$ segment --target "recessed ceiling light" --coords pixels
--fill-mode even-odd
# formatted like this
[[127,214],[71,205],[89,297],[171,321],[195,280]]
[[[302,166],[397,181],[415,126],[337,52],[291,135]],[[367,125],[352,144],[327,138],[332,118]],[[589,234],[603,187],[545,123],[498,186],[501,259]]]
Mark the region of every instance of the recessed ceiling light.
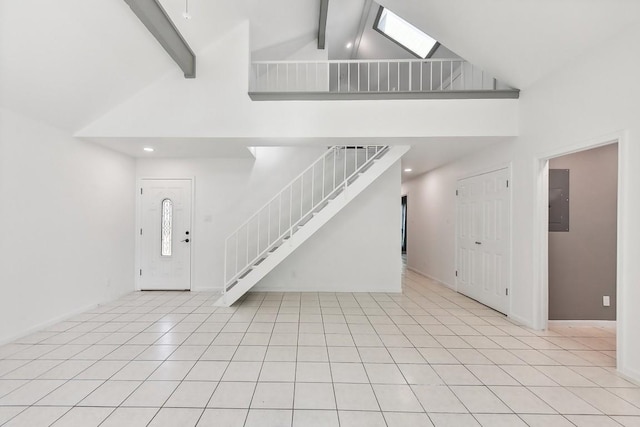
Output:
[[411,168],[408,168],[404,169],[404,172],[412,172],[412,169]]
[[153,152],[154,150],[154,148],[150,147],[145,147],[142,149],[146,152]]
[[352,42],[348,42],[346,46],[347,49],[349,49],[353,46]]

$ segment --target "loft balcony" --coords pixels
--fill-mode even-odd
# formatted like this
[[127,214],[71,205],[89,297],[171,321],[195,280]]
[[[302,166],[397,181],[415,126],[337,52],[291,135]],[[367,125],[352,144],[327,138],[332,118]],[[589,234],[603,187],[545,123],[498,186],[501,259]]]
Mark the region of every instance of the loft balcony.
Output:
[[318,61],[261,61],[251,63],[249,90],[249,95],[253,101],[270,100],[356,100],[411,99],[458,99],[519,98],[519,90],[507,86],[465,60],[457,59],[421,59],[419,60],[340,60]]

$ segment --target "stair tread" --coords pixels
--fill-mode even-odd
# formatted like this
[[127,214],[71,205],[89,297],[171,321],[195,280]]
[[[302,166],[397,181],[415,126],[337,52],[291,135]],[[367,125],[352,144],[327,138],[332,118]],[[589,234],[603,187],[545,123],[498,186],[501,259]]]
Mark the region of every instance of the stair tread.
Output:
[[237,285],[240,282],[237,280],[234,282],[226,288],[226,291],[228,291]]
[[252,269],[254,268],[250,268],[246,270],[239,278],[240,279],[244,278],[245,277],[254,270]]

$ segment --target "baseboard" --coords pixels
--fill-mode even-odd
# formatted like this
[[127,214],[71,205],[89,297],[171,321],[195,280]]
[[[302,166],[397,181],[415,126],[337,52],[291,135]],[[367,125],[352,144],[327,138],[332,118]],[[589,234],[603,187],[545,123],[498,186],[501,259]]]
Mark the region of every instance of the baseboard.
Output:
[[438,278],[412,267],[408,266],[406,268],[429,279],[434,281],[452,290],[456,291],[455,287],[448,283]]
[[128,291],[111,298],[102,301],[97,303],[90,304],[80,308],[55,317],[31,327],[16,334],[0,338],[0,346],[14,341],[39,331],[53,325],[66,320],[105,304],[116,300],[129,293],[131,293]]
[[285,292],[308,293],[385,293],[401,293],[401,288],[380,288],[363,290],[362,288],[353,288],[353,289],[342,287],[324,287],[317,289],[306,287],[278,287],[260,288],[256,285],[248,292]]
[[634,370],[626,369],[623,367],[618,367],[617,372],[625,379],[637,385],[640,385],[640,372]]
[[534,323],[526,319],[516,315],[511,314],[507,315],[508,319],[521,326],[524,326],[529,328],[534,329],[532,325]]
[[222,287],[200,287],[192,289],[193,292],[214,292],[221,293],[223,289]]
[[569,326],[567,327],[576,326],[589,326],[605,328],[610,329],[616,329],[616,321],[596,320],[549,320],[547,325]]
[[428,278],[434,280],[431,276],[415,268],[408,265],[407,264],[406,268],[411,271]]
[[[407,269],[412,271],[423,276],[440,284],[454,291],[456,291],[455,287],[438,278],[412,267],[408,266],[407,265]],[[524,326],[531,328],[532,323],[528,320],[520,317],[516,315],[509,314],[507,317],[515,323]]]

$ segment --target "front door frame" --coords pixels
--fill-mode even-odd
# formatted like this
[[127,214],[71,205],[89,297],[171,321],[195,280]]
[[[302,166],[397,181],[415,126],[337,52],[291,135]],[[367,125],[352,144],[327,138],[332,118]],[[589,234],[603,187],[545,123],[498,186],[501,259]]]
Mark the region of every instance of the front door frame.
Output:
[[[145,176],[136,178],[136,208],[135,249],[135,267],[134,274],[136,291],[141,291],[141,277],[139,273],[141,269],[142,261],[142,248],[140,230],[142,227],[142,200],[140,192],[144,180],[188,180],[191,184],[191,201],[190,205],[191,210],[190,221],[191,225],[190,230],[191,239],[193,242],[193,236],[196,236],[195,213],[195,176],[183,177],[163,177]],[[190,245],[190,254],[189,267],[190,271],[189,286],[189,291],[193,290],[193,280],[195,272],[194,263],[195,244]]]

